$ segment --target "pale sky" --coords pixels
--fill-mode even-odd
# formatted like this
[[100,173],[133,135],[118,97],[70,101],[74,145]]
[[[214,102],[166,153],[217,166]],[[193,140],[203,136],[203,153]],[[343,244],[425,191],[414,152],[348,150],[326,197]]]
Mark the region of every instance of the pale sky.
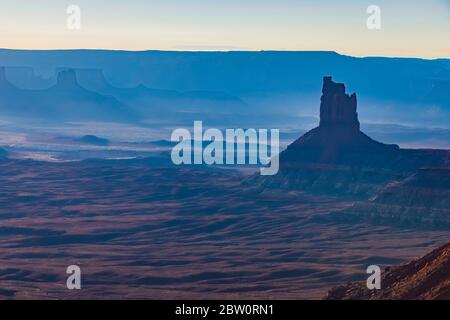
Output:
[[[355,56],[396,56],[401,57],[450,58],[450,0],[343,0],[339,1],[289,0],[129,0],[125,1],[105,0],[0,0],[0,47],[22,49],[71,49],[176,50],[328,50]],[[81,7],[81,30],[68,30],[66,23],[68,16],[65,9],[72,4]],[[369,30],[366,25],[368,5],[379,5],[381,12],[381,30]]]

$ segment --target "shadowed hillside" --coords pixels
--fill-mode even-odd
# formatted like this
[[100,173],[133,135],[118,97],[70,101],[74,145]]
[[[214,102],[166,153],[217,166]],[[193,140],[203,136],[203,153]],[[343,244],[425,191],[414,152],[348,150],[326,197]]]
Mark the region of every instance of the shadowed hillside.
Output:
[[383,299],[405,299],[409,300],[424,299],[428,300],[433,299],[441,299],[450,300],[450,243],[418,259],[404,265],[388,268],[382,273],[381,290],[368,290],[365,283],[352,283],[347,285],[334,288],[328,293],[327,299],[331,300],[364,299],[378,300]]
[[367,222],[375,224],[385,224],[394,225],[405,228],[410,227],[417,228],[440,229],[450,230],[450,168],[442,168],[440,169],[421,169],[416,173],[399,182],[394,182],[387,185],[377,194],[367,201],[359,202],[350,208],[329,214],[328,220],[343,223],[362,223]]

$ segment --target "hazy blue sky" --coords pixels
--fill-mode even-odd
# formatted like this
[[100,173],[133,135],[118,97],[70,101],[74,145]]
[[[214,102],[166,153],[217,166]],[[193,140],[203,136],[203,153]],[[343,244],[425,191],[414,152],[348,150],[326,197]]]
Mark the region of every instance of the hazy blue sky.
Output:
[[[7,48],[39,49],[92,48],[139,50],[153,49],[176,50],[332,50],[342,53],[359,56],[376,55],[390,56],[443,57],[450,58],[450,0],[374,0],[322,1],[268,0],[130,0],[125,1],[103,0],[8,0],[0,0],[0,47]],[[81,9],[81,30],[71,31],[66,26],[66,9],[69,4],[79,5]],[[381,8],[381,30],[368,30],[366,26],[366,8],[373,3]]]

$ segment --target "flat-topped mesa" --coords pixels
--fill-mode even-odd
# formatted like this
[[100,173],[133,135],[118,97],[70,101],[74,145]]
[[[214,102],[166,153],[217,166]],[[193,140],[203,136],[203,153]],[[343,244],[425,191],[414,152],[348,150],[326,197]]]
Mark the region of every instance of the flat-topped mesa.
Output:
[[357,107],[357,98],[355,92],[351,95],[346,94],[345,84],[341,83],[334,83],[331,76],[327,76],[323,78],[323,84],[320,111],[320,127],[324,128],[327,127],[338,127],[358,131],[360,130],[360,125],[358,120]]
[[60,71],[57,76],[57,84],[55,84],[59,87],[64,87],[69,88],[78,86],[78,83],[75,71],[71,69],[63,71]]
[[76,72],[77,79],[83,84],[84,83],[92,84],[99,89],[107,89],[111,86],[105,76],[102,69],[94,68],[90,68],[88,69],[77,69]]

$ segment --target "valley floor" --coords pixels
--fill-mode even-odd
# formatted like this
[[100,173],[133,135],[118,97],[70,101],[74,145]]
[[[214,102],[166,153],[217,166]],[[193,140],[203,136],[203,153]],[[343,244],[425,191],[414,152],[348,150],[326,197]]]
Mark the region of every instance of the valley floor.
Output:
[[[0,162],[0,298],[34,299],[117,298],[150,299],[257,299],[318,299],[324,296],[329,288],[351,281],[366,279],[366,267],[373,264],[385,266],[409,261],[448,241],[450,232],[409,230],[364,224],[313,223],[309,218],[353,205],[349,200],[275,190],[258,193],[241,185],[247,174],[231,170],[176,168],[155,168],[140,160],[120,161],[89,161],[62,163],[4,160]],[[82,290],[72,292],[66,288],[66,267],[75,264],[82,269]]]

